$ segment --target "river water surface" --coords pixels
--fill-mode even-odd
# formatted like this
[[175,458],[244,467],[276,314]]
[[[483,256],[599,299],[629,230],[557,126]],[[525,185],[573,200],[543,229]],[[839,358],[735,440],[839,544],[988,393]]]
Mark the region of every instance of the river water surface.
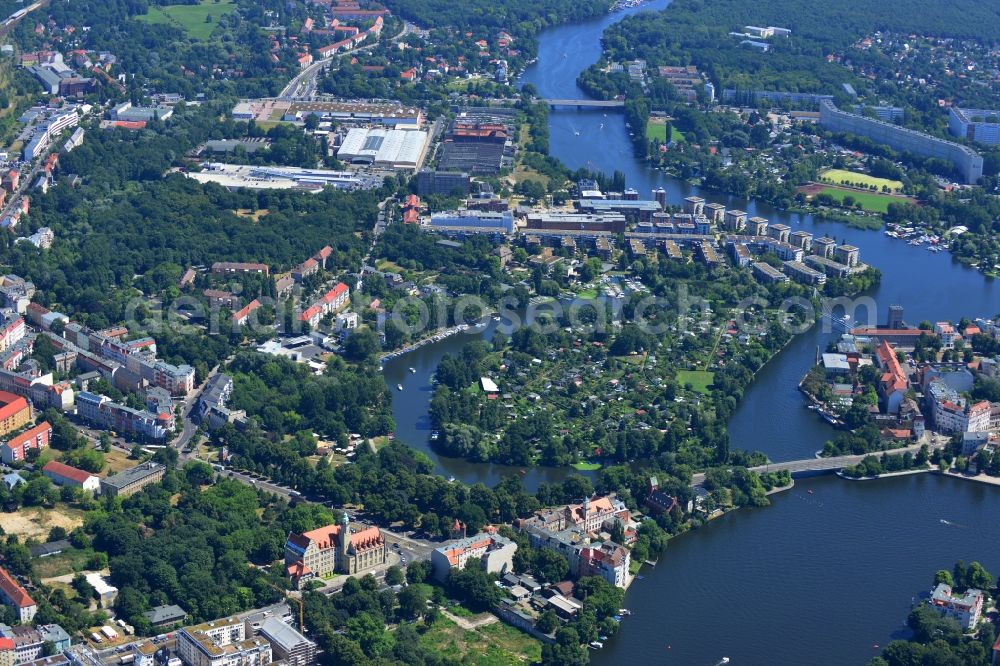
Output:
[[[951,567],[956,559],[979,560],[989,569],[1000,573],[1000,525],[994,515],[1000,495],[996,488],[922,474],[873,482],[848,482],[835,478],[801,480],[794,490],[774,496],[771,508],[740,511],[672,541],[655,569],[646,568],[627,594],[626,605],[635,613],[624,621],[620,634],[591,656],[594,664],[685,664],[712,666],[727,655],[733,664],[862,664],[878,652],[874,647],[905,635],[903,623],[914,596],[928,590],[935,570]],[[550,152],[570,167],[622,172],[645,199],[656,186],[666,188],[671,204],[694,194],[820,235],[826,234],[862,248],[862,260],[882,270],[882,285],[871,294],[881,322],[890,304],[903,304],[907,322],[994,315],[1000,310],[1000,285],[953,261],[946,253],[932,253],[873,232],[775,211],[766,205],[703,191],[651,169],[634,157],[622,114],[596,111],[553,111],[550,116]],[[746,394],[729,426],[733,448],[764,451],[774,461],[809,458],[834,432],[803,405],[796,385],[831,336],[817,327],[797,338],[764,368]],[[441,474],[469,483],[496,483],[504,474],[521,473],[528,488],[565,477],[566,470],[506,468],[439,457],[428,447],[431,377],[442,354],[457,352],[472,336],[458,335],[389,362],[384,369],[388,385],[405,387],[393,397],[398,438],[430,454]],[[664,9],[669,1],[657,0],[640,9],[616,13],[591,21],[547,30],[540,37],[539,60],[521,77],[547,98],[585,98],[574,82],[578,73],[600,57],[600,37],[606,27],[635,11]]]

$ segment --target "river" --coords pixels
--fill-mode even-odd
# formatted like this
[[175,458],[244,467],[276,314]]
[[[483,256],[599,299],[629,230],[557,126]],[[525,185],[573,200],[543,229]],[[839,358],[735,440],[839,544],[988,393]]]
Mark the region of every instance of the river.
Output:
[[[803,480],[793,491],[774,496],[772,508],[739,511],[671,542],[659,565],[631,588],[625,604],[635,612],[603,650],[591,654],[593,664],[714,664],[727,655],[734,664],[861,664],[878,652],[872,646],[900,637],[912,597],[928,588],[935,570],[950,567],[956,559],[978,560],[994,571],[1000,570],[999,529],[989,503],[997,499],[997,489],[929,475],[870,482],[848,482],[833,478]],[[992,315],[1000,308],[1000,285],[953,261],[947,253],[932,253],[886,236],[804,216],[779,213],[767,205],[703,191],[651,169],[634,157],[622,114],[566,110],[550,114],[550,152],[570,167],[623,172],[629,185],[647,199],[656,187],[666,188],[671,204],[694,194],[820,235],[826,234],[861,248],[862,260],[882,270],[882,285],[870,294],[876,305],[876,320],[884,321],[889,304],[901,304],[908,322]],[[758,374],[729,425],[732,447],[765,452],[774,462],[811,456],[834,432],[805,407],[795,386],[832,335],[817,327],[795,339]],[[455,353],[471,336],[458,335],[386,364],[386,383],[405,387],[393,403],[399,438],[429,453],[441,474],[469,483],[494,483],[503,475],[521,470],[448,459],[429,451],[427,410],[434,368],[443,353]],[[643,7],[545,31],[540,37],[538,62],[526,71],[520,82],[535,84],[543,98],[585,98],[574,82],[578,73],[600,57],[600,37],[607,26],[636,11],[663,9],[670,0],[658,0]],[[565,477],[566,470],[531,469],[522,474],[527,488]]]

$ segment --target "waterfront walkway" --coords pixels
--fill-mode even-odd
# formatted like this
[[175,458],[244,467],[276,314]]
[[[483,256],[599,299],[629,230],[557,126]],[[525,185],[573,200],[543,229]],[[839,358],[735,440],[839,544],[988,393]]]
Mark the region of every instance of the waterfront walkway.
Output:
[[[882,453],[901,454],[908,452],[916,454],[924,444],[921,443],[886,451],[878,451],[857,455],[849,455],[833,457],[816,457],[808,459],[775,463],[749,468],[756,473],[776,472],[787,470],[795,477],[814,476],[823,474],[834,473],[846,467],[850,467],[859,463],[867,456],[872,455],[879,457]],[[692,486],[701,485],[705,479],[705,473],[699,473],[692,476]],[[928,444],[930,451],[940,447],[940,445]]]

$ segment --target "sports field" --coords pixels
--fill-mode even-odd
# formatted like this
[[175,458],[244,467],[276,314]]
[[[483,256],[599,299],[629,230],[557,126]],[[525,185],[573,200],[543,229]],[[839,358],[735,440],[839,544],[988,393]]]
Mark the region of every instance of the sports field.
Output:
[[[666,143],[667,139],[667,122],[656,119],[651,119],[647,121],[646,132],[646,136],[649,141],[658,140],[662,143]],[[679,131],[671,125],[671,141],[676,142],[683,141],[684,137],[683,133]]]
[[831,187],[822,187],[816,194],[829,194],[841,206],[847,196],[853,198],[855,204],[860,203],[864,211],[882,213],[887,212],[889,203],[899,203],[912,201],[905,198],[851,189]]
[[820,173],[819,177],[821,181],[830,183],[834,185],[841,185],[845,183],[855,186],[864,187],[869,187],[873,185],[880,191],[882,191],[883,186],[894,192],[899,191],[903,185],[900,181],[874,177],[869,175],[851,171],[838,169],[830,169]]
[[190,38],[197,40],[207,40],[217,25],[220,18],[234,10],[235,6],[233,0],[202,0],[198,5],[178,5],[150,6],[148,14],[136,17],[140,20],[149,23],[171,25],[185,31]]

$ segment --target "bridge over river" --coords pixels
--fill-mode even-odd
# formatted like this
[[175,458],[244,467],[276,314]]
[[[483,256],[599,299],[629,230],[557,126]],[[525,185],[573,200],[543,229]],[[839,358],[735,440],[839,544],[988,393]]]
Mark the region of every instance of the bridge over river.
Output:
[[[806,477],[834,473],[844,468],[858,464],[867,456],[872,455],[880,457],[882,453],[901,454],[908,452],[915,455],[924,444],[915,444],[910,446],[884,451],[879,451],[856,455],[849,455],[833,457],[822,457],[774,463],[749,468],[753,471],[760,473],[788,470],[794,478]],[[701,485],[705,479],[705,473],[697,473],[692,476],[692,485]],[[929,449],[941,448],[942,444],[929,444]]]
[[595,100],[573,99],[541,99],[551,110],[559,107],[581,109],[624,109],[624,101],[620,100]]

